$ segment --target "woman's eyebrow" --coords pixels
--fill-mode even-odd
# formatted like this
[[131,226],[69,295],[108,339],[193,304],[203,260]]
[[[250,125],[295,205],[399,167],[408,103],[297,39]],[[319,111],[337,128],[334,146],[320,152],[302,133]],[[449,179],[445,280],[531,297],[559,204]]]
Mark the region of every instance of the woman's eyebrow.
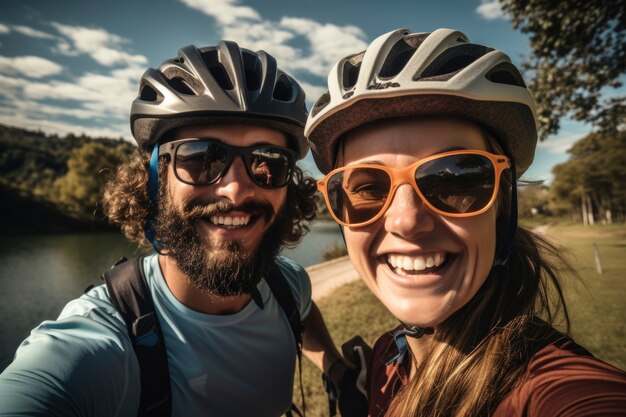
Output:
[[372,165],[386,165],[382,163],[384,162],[376,159],[369,159],[371,160],[363,161],[359,162],[359,164]]
[[[465,147],[459,146],[450,146],[452,147],[445,148],[437,151],[430,155],[428,156],[436,155],[442,153],[459,150],[466,150],[470,149]],[[381,165],[385,166],[385,165],[382,161],[378,160],[366,160],[364,161],[359,161],[354,163],[350,163],[345,166],[349,166],[351,164],[377,165]]]
[[446,148],[433,154],[434,155],[441,153],[453,151],[460,150],[468,150],[468,148],[460,146],[451,146],[453,147]]

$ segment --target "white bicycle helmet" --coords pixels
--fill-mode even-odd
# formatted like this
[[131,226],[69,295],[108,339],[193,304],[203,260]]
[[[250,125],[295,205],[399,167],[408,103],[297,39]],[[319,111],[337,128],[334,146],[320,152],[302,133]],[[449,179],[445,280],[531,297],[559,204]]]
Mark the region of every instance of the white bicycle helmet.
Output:
[[233,41],[220,41],[217,46],[198,48],[191,45],[180,49],[177,57],[163,62],[158,69],[149,68],[141,78],[138,97],[132,102],[131,115],[131,130],[139,146],[149,152],[155,143],[169,130],[185,125],[212,123],[232,123],[255,124],[270,127],[288,134],[290,147],[298,153],[300,160],[308,151],[308,145],[303,135],[303,128],[306,120],[305,93],[296,81],[277,67],[276,60],[264,51],[255,52],[241,48]]
[[492,48],[471,43],[463,33],[449,29],[439,29],[431,33],[414,33],[406,29],[399,29],[378,37],[363,52],[343,58],[333,68],[328,77],[328,91],[318,99],[311,111],[305,129],[317,167],[325,174],[332,170],[336,156],[338,139],[349,130],[380,119],[426,115],[444,115],[464,118],[481,124],[493,134],[516,164],[518,178],[533,161],[537,140],[536,109],[534,100],[517,69],[505,54]]

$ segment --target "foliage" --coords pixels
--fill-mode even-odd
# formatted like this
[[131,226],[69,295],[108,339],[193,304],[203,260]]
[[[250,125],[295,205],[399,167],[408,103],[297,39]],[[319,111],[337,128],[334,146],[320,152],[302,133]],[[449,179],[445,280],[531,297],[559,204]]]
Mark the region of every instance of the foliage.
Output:
[[521,184],[518,188],[518,212],[520,217],[530,217],[549,213],[548,205],[549,197],[549,191],[548,187],[542,184],[536,184],[532,183],[527,185]]
[[[114,171],[115,167],[128,156],[126,145],[121,143],[114,147],[105,144],[98,141],[91,141],[72,151],[67,162],[68,171],[65,175],[56,180],[55,187],[58,193],[58,202],[70,212],[75,217],[92,220],[102,194],[102,190],[109,177],[108,173]],[[96,218],[102,218],[101,213],[96,213]]]
[[2,215],[6,216],[10,214],[12,231],[33,231],[33,225],[38,224],[38,231],[55,230],[71,230],[107,226],[103,219],[84,215],[93,212],[100,194],[103,177],[99,172],[105,168],[114,168],[121,160],[126,159],[135,148],[132,144],[121,139],[91,138],[83,135],[79,136],[69,134],[64,137],[0,125],[0,185],[3,195],[23,210],[10,209],[6,205],[2,209]]
[[551,186],[550,195],[550,207],[552,211],[559,212],[569,211],[577,217],[580,215],[586,221],[584,213],[590,212],[595,220],[601,218],[609,222],[617,220],[624,223],[626,215],[626,185],[623,180],[626,176],[626,130],[615,134],[601,133],[592,133],[578,142],[568,151],[571,155],[568,161],[553,168],[554,179]]
[[619,127],[626,125],[626,96],[619,96],[603,101],[601,95],[605,87],[617,88],[621,86],[620,77],[626,73],[626,50],[623,41],[626,37],[626,2],[619,0],[582,0],[560,1],[524,0],[499,0],[503,8],[512,18],[513,27],[530,36],[532,54],[523,66],[533,74],[531,88],[537,101],[541,138],[559,132],[559,118],[568,114],[576,120],[590,122],[602,130],[615,132]]

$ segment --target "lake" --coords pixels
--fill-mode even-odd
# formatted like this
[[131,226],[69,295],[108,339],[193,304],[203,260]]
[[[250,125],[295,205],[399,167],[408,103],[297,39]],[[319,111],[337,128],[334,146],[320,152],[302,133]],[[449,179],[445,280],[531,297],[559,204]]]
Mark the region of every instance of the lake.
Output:
[[[129,258],[136,255],[136,245],[128,242],[120,233],[82,233],[78,234],[36,235],[0,237],[0,329],[0,370],[4,369],[11,361],[18,346],[34,327],[44,320],[55,319],[68,301],[81,295],[90,284],[100,285],[100,273],[107,269],[123,256]],[[297,248],[284,250],[283,254],[306,267],[323,261],[323,252],[334,245],[343,245],[337,225],[330,222],[316,222]]]

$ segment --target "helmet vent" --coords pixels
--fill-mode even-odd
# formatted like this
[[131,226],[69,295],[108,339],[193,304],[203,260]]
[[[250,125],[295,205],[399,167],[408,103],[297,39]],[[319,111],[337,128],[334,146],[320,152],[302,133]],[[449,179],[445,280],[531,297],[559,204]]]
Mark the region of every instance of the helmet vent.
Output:
[[284,75],[286,74],[281,74],[278,79],[275,85],[273,93],[273,98],[277,100],[287,102],[292,100],[293,96],[293,89],[292,84],[289,79]]
[[177,66],[171,66],[163,70],[163,76],[165,77],[168,84],[172,89],[181,94],[192,95],[198,95],[202,93],[204,89],[200,82],[188,72]]
[[321,96],[319,98],[314,105],[311,111],[311,115],[312,117],[316,116],[318,112],[322,110],[330,101],[330,95],[328,91]]
[[205,52],[201,53],[202,58],[206,66],[209,70],[211,74],[220,87],[226,90],[233,90],[233,84],[226,69],[224,67],[218,60],[218,52],[215,50],[210,50]]
[[517,69],[513,64],[506,62],[502,62],[494,67],[486,74],[486,78],[491,81],[495,83],[514,85],[521,87],[526,88],[526,85],[521,75]]
[[191,95],[196,95],[194,91],[190,88],[182,78],[178,77],[171,79],[168,80],[168,84],[176,91],[182,94]]
[[461,70],[467,67],[484,55],[494,49],[474,44],[465,44],[451,47],[442,53],[422,72],[420,76],[416,76],[414,80],[431,80],[444,81],[449,79]]
[[152,87],[148,85],[144,85],[140,90],[139,99],[145,101],[149,102],[153,102],[157,101],[158,94],[157,93]]
[[349,89],[355,86],[358,79],[359,74],[363,58],[365,51],[351,56],[346,59],[344,63],[343,70],[342,83],[344,89]]
[[261,83],[262,69],[261,63],[256,54],[242,53],[245,78],[246,86],[248,90],[257,90],[261,87]]
[[405,66],[413,54],[426,37],[428,35],[422,34],[417,34],[413,36],[406,36],[396,42],[387,55],[379,74],[380,79],[387,79],[396,76]]

